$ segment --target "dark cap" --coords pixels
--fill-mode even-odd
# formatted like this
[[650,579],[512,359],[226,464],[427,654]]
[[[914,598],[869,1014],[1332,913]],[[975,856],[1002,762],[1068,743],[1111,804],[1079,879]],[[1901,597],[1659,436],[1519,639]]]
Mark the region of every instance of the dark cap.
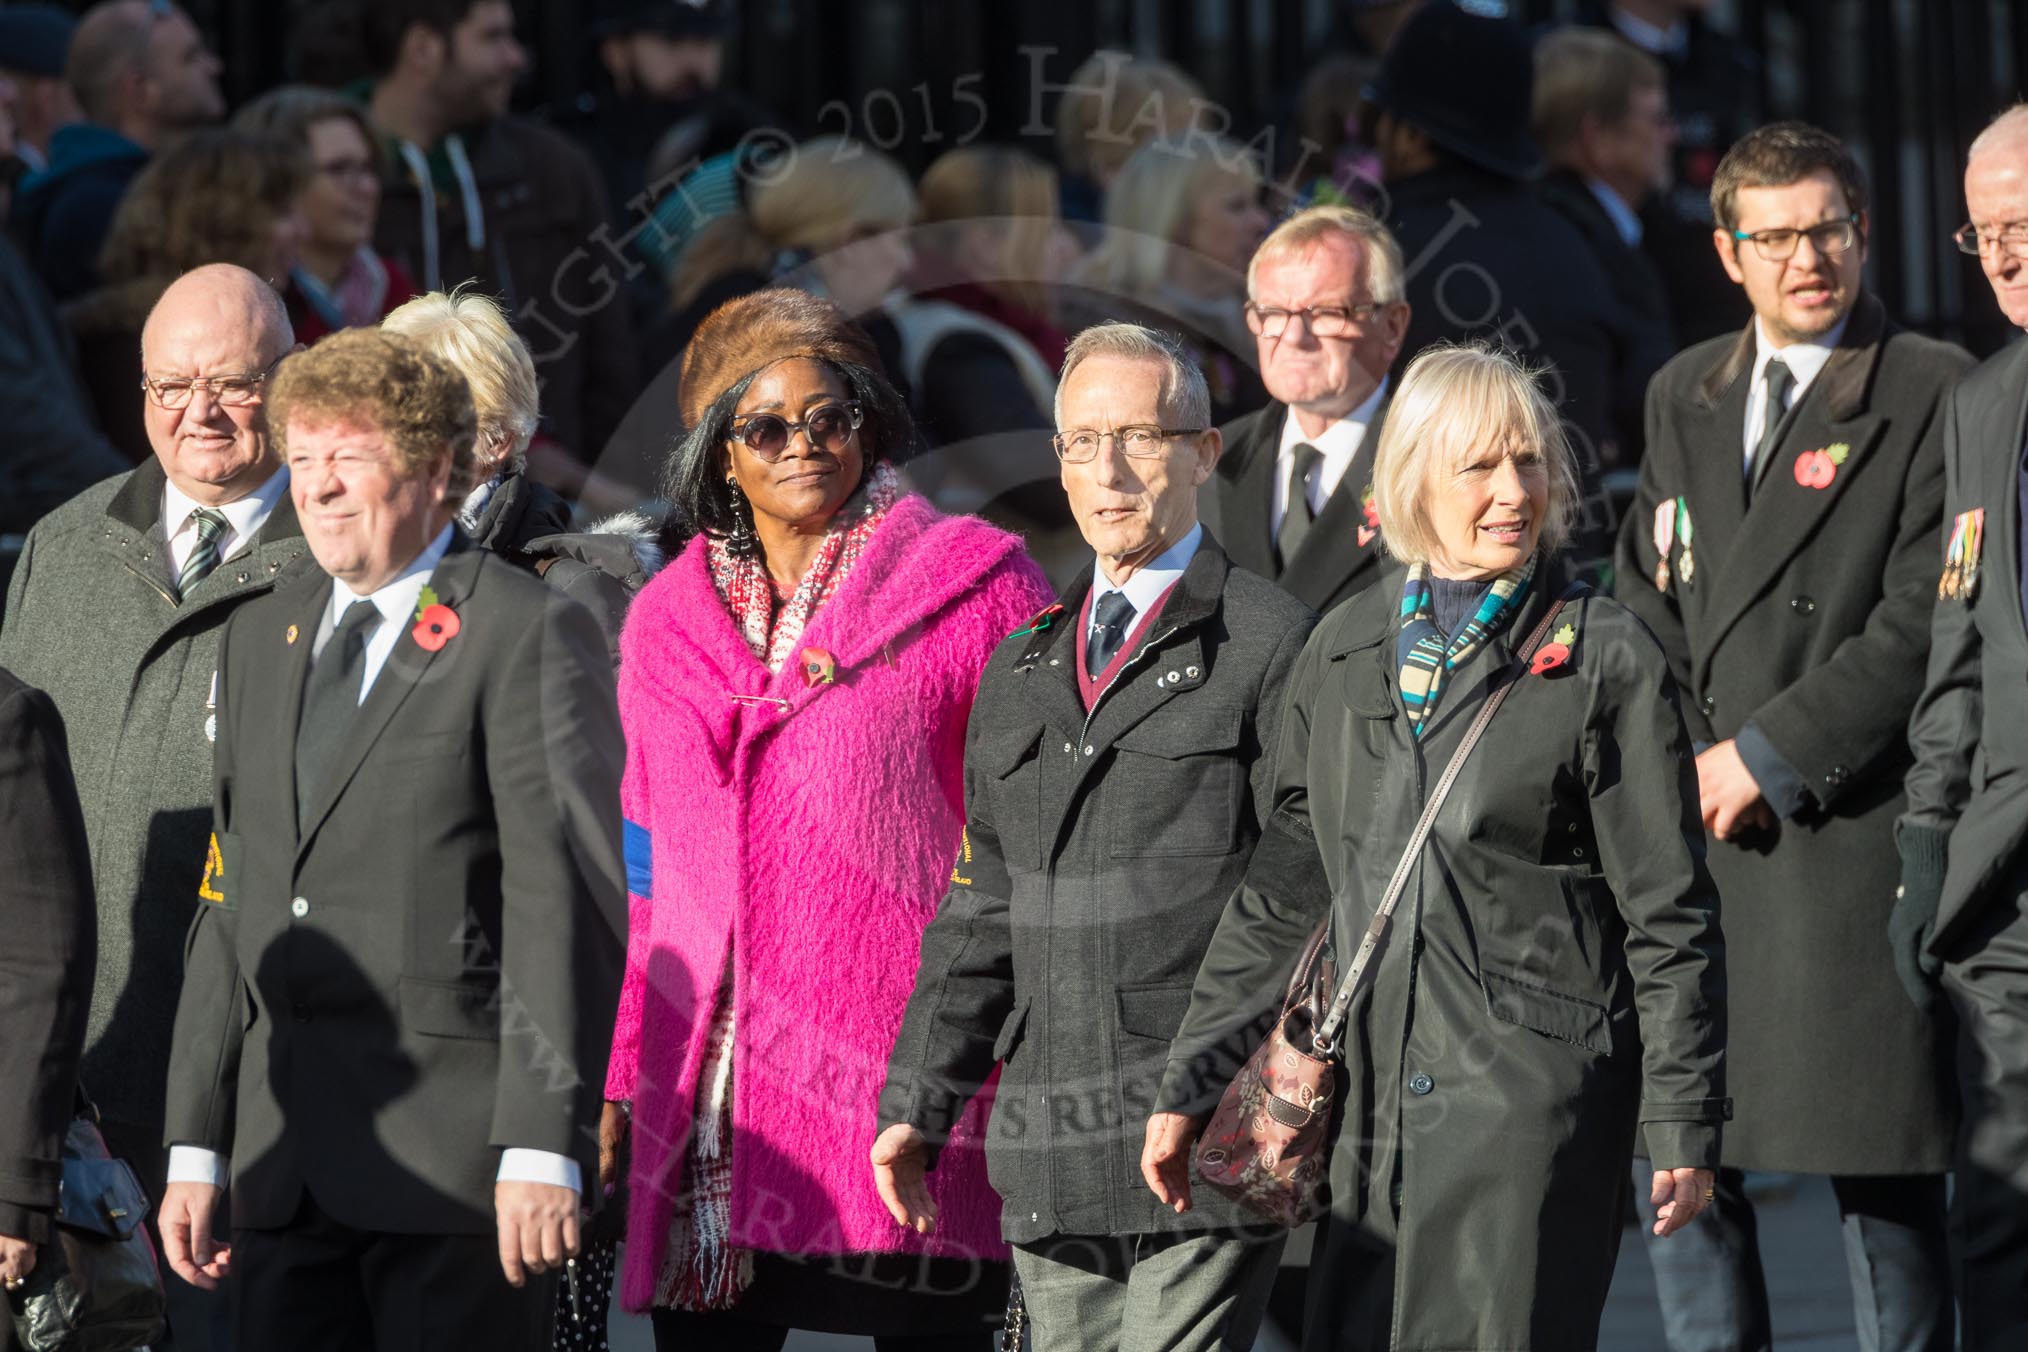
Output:
[[716,38],[722,36],[727,23],[722,0],[618,0],[607,7],[607,17],[595,26],[599,37],[619,37],[639,33],[651,33],[672,38]]
[[0,6],[0,69],[38,77],[59,78],[63,75],[68,50],[76,24],[74,17],[67,11],[52,4],[35,3]]
[[1529,35],[1507,13],[1509,7],[1500,0],[1430,0],[1407,21],[1382,59],[1381,67],[1364,92],[1370,102],[1425,133],[1436,144],[1467,162],[1517,180],[1532,176],[1540,167],[1540,154],[1532,139],[1533,56]]

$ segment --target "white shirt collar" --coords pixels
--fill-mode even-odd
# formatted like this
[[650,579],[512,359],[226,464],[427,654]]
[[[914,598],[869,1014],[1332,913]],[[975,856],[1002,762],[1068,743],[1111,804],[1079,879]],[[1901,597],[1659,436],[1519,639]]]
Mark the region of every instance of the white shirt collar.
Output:
[[1673,55],[1686,49],[1688,45],[1688,24],[1680,19],[1667,28],[1658,27],[1613,5],[1608,5],[1608,15],[1613,26],[1631,43],[1654,56]]
[[1312,513],[1318,512],[1334,493],[1361,447],[1389,391],[1389,379],[1384,377],[1366,401],[1314,437],[1304,436],[1292,411],[1285,413],[1277,455],[1271,521],[1277,532],[1287,508],[1288,480],[1296,445],[1307,443],[1319,449],[1323,457],[1309,484]]
[[[278,467],[268,478],[250,492],[235,501],[213,507],[227,520],[227,529],[219,542],[220,560],[231,558],[261,527],[288,491],[289,478],[286,467]],[[160,517],[172,575],[178,574],[197,540],[191,517],[202,505],[165,478]]]
[[1781,348],[1774,347],[1759,317],[1754,318],[1756,353],[1752,374],[1755,387],[1759,387],[1769,360],[1778,354],[1795,378],[1795,387],[1791,402],[1799,398],[1828,362],[1841,338],[1850,319],[1850,312],[1821,338],[1800,340]]
[[399,639],[413,627],[422,589],[448,550],[453,530],[448,523],[406,567],[380,588],[362,597],[341,580],[333,577],[330,599],[313,645],[313,657],[320,656],[341,618],[355,601],[370,601],[381,614],[381,622],[367,639],[360,693],[362,703]]
[[1089,613],[1095,616],[1098,599],[1113,591],[1120,591],[1134,608],[1135,624],[1179,580],[1197,550],[1203,535],[1202,524],[1195,524],[1188,533],[1154,559],[1136,571],[1123,586],[1117,586],[1106,577],[1104,570],[1095,563]]
[[1606,213],[1617,233],[1629,247],[1638,247],[1642,240],[1644,227],[1637,212],[1615,191],[1599,179],[1587,177],[1584,182]]

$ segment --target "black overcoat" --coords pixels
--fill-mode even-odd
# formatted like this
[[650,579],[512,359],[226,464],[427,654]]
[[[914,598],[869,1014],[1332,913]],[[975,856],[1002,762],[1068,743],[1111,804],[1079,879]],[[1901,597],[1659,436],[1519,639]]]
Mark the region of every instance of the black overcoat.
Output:
[[165,1143],[198,1145],[230,1157],[234,1228],[288,1227],[306,1187],[329,1216],[357,1230],[434,1235],[493,1233],[493,1190],[502,1150],[519,1147],[575,1157],[587,1186],[596,1178],[596,1131],[621,969],[625,921],[618,790],[625,750],[608,656],[595,620],[579,603],[458,536],[428,584],[459,619],[457,633],[433,652],[404,633],[359,708],[324,786],[309,789],[308,829],[299,833],[294,748],[311,648],[333,584],[321,571],[236,612],[222,640],[213,847],[189,936],[170,1064]]
[[[1908,717],[1921,688],[1940,563],[1942,407],[1968,359],[1959,348],[1895,329],[1875,298],[1861,297],[1835,354],[1793,407],[1749,506],[1743,466],[1744,418],[1754,350],[1753,329],[1688,349],[1657,376],[1648,403],[1648,447],[1635,505],[1621,530],[1617,593],[1663,641],[1699,746],[1734,737],[1750,721],[1798,778],[1808,798],[1774,830],[1708,846],[1731,945],[1729,1083],[1738,1111],[1726,1135],[1726,1163],[1734,1167],[1832,1174],[1905,1174],[1949,1169],[1955,1110],[1948,1043],[1935,1018],[1916,1011],[1896,979],[1885,934],[1900,869],[1892,831],[1904,802]],[[1678,528],[1666,579],[1658,578],[1655,515],[1660,503],[1686,498],[1691,526],[1689,578]],[[1798,481],[1798,460],[1840,446],[1843,460],[1822,489]]]
[[1089,565],[1048,627],[1011,636],[989,659],[966,738],[966,837],[949,892],[923,937],[921,970],[889,1066],[879,1125],[909,1122],[938,1142],[998,1061],[1003,1066],[986,1135],[988,1174],[1003,1200],[1002,1233],[1016,1243],[1054,1234],[1126,1234],[1238,1224],[1245,1218],[1229,1204],[1178,1216],[1165,1209],[1140,1177],[1139,1160],[1152,1100],[1205,947],[1260,835],[1286,683],[1315,617],[1261,578],[1231,567],[1209,531],[1139,647],[1088,715],[1079,690],[1075,631],[1090,581]]
[[[1694,770],[1672,678],[1652,637],[1617,603],[1583,592],[1564,608],[1569,660],[1545,674],[1522,674],[1443,805],[1353,1014],[1330,1177],[1331,1202],[1312,1261],[1306,1348],[1579,1352],[1594,1345],[1622,1228],[1638,1126],[1659,1168],[1715,1164],[1724,1100],[1724,950],[1696,812]],[[1158,1098],[1161,1109],[1198,1114],[1214,1100],[1317,920],[1330,914],[1335,951],[1349,959],[1380,901],[1432,788],[1516,647],[1559,591],[1540,578],[1511,625],[1454,673],[1425,736],[1414,737],[1397,691],[1398,590],[1370,588],[1320,623],[1292,677],[1268,828],[1208,950]]]

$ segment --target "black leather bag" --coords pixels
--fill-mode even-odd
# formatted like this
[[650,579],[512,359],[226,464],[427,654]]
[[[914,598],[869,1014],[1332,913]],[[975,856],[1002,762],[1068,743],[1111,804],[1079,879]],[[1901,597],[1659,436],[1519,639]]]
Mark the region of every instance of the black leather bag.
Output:
[[126,1352],[147,1346],[165,1332],[165,1296],[155,1250],[143,1221],[150,1203],[129,1165],[111,1157],[92,1116],[80,1116],[71,1122],[61,1150],[61,1181],[52,1242],[42,1247],[24,1288],[7,1293],[16,1338],[27,1352]]

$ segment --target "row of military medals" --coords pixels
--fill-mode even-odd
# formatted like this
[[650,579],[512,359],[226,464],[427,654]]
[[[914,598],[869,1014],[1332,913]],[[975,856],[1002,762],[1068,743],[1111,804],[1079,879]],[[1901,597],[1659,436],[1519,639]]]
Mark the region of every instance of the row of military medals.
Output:
[[1674,575],[1686,586],[1694,584],[1696,568],[1693,546],[1694,530],[1686,499],[1679,496],[1664,501],[1657,506],[1653,520],[1653,542],[1658,556],[1654,584],[1660,593],[1670,590],[1672,575],[1670,557],[1672,547],[1680,541],[1681,548],[1676,560]]

